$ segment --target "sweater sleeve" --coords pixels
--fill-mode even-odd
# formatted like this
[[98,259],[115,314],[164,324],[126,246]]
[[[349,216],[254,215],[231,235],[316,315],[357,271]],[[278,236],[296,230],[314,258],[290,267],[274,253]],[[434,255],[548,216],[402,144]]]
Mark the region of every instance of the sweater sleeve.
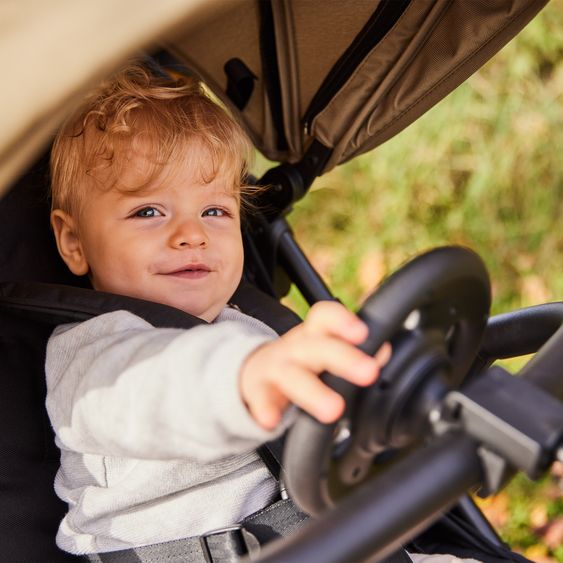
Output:
[[207,462],[250,450],[281,433],[283,425],[275,433],[264,431],[255,423],[241,400],[238,388],[238,373],[247,355],[262,344],[274,338],[273,334],[251,324],[247,325],[230,320],[187,330],[156,328],[127,311],[118,311],[100,316],[80,324],[61,327],[55,331],[48,342],[46,363],[47,385],[47,408],[60,448],[83,453],[144,459],[188,459],[200,462]]

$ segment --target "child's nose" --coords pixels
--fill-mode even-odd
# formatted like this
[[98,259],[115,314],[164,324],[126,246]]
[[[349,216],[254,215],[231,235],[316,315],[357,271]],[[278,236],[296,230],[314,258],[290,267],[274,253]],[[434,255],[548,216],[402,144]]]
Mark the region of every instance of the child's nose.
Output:
[[193,248],[202,247],[206,247],[208,243],[208,239],[207,234],[203,226],[196,220],[186,220],[177,223],[170,237],[170,245],[175,248],[184,248],[189,247]]

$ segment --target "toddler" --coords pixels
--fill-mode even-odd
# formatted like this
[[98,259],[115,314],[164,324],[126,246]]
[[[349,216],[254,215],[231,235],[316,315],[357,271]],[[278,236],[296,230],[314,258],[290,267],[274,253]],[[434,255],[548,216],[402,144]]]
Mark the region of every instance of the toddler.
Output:
[[[278,485],[256,452],[257,446],[280,435],[290,425],[289,403],[299,406],[323,423],[334,422],[345,409],[342,397],[324,385],[317,376],[325,370],[359,385],[372,384],[391,353],[385,344],[373,359],[354,347],[367,337],[367,326],[335,301],[313,305],[305,321],[280,338],[268,326],[228,305],[241,279],[244,258],[240,222],[253,188],[243,183],[252,147],[242,130],[222,109],[206,97],[197,82],[154,74],[135,62],[101,85],[59,131],[52,150],[52,225],[60,255],[74,275],[87,275],[94,289],[170,305],[209,323],[189,330],[156,328],[131,312],[117,311],[56,329],[47,344],[47,408],[61,453],[61,465],[55,480],[55,491],[70,507],[56,534],[58,547],[74,554],[95,554],[174,541],[230,526],[274,502]],[[410,554],[414,562],[452,563],[457,557]]]
[[132,63],[100,86],[60,130],[52,149],[52,226],[60,255],[74,275],[87,275],[94,289],[167,304],[208,322],[190,330],[156,328],[127,310],[101,315],[85,322],[58,327],[49,340],[46,360],[47,408],[61,453],[61,465],[55,481],[56,492],[69,506],[56,537],[60,548],[75,554],[100,553],[176,540],[232,525],[271,503],[277,495],[276,483],[255,451],[259,445],[281,434],[290,422],[287,406],[294,403],[322,422],[335,421],[344,410],[343,398],[323,384],[317,375],[326,370],[359,385],[371,384],[390,355],[386,344],[373,359],[354,347],[367,337],[367,327],[353,314],[335,302],[315,304],[304,322],[278,339],[268,326],[228,305],[242,277],[243,256],[240,222],[253,188],[244,184],[245,170],[253,148],[241,128],[192,81],[154,74],[141,64]]

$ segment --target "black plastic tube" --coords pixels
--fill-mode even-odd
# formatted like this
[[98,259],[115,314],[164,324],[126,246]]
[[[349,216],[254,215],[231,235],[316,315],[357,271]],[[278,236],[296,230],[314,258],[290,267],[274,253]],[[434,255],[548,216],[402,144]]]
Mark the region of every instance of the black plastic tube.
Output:
[[482,471],[476,444],[466,436],[455,434],[448,434],[400,461],[389,471],[344,499],[339,506],[322,518],[309,524],[296,534],[268,545],[259,559],[260,563],[301,563],[305,561],[322,561],[326,563],[351,563],[364,560],[368,557],[381,558],[392,553],[436,519],[462,495],[481,481]]
[[282,217],[271,224],[272,230],[271,235],[276,243],[280,263],[306,300],[310,305],[321,300],[333,300],[335,299],[331,292],[318,273],[314,268],[296,241],[287,222]]
[[563,362],[563,302],[555,302],[531,307],[493,317],[489,320],[478,357],[472,369],[472,373],[477,373],[497,359],[513,357],[533,353],[537,353],[521,371],[519,375],[525,377],[528,381],[563,401],[563,378],[560,373]]
[[479,354],[484,360],[493,361],[497,359],[510,358],[537,352],[542,345],[563,325],[563,302],[556,302],[524,308],[517,311],[496,315],[490,319],[486,328],[481,349]]

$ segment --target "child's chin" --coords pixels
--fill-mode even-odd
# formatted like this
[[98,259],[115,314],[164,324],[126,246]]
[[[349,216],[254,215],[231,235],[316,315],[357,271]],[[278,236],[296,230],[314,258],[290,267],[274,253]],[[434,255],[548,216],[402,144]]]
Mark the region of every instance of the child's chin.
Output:
[[171,300],[171,302],[165,303],[171,306],[181,310],[186,313],[211,323],[219,314],[226,304],[221,306],[216,306],[206,309],[201,307],[201,303],[193,304],[193,303]]

